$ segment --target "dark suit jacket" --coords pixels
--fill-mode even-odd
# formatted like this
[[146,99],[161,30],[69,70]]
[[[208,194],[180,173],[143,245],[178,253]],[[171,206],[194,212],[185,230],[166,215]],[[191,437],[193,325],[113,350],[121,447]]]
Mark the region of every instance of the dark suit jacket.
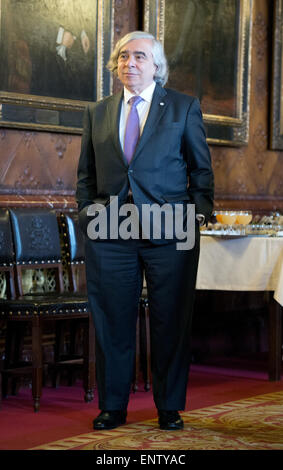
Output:
[[107,203],[110,196],[118,195],[122,203],[125,199],[130,185],[136,206],[141,210],[141,205],[156,203],[161,205],[167,202],[172,203],[183,201],[194,203],[196,212],[204,214],[207,221],[213,208],[213,175],[210,154],[207,142],[198,99],[170,89],[163,88],[157,84],[154,92],[151,106],[144,129],[131,162],[127,165],[119,140],[119,126],[122,92],[88,106],[85,113],[81,152],[78,170],[78,179],[76,196],[79,210],[95,202]]

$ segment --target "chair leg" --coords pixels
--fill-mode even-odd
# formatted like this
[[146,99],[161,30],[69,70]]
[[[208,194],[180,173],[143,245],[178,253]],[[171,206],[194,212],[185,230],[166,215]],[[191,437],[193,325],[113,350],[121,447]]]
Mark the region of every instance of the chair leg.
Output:
[[8,394],[8,376],[5,372],[5,369],[9,369],[11,365],[12,361],[14,357],[14,337],[13,330],[9,321],[7,321],[6,331],[5,346],[5,353],[4,370],[2,384],[2,395],[5,399],[6,398]]
[[34,404],[34,411],[39,412],[41,394],[42,392],[43,364],[42,359],[43,359],[42,350],[42,320],[38,316],[34,316],[32,322],[32,393]]
[[21,359],[21,353],[23,349],[24,338],[24,334],[26,326],[26,322],[11,321],[7,321],[6,337],[5,344],[5,352],[4,371],[2,379],[2,393],[5,398],[9,393],[16,396],[19,388],[19,380],[16,376],[9,379],[9,374],[5,374],[5,370],[14,368],[19,366]]
[[146,391],[150,390],[152,381],[151,376],[151,363],[150,340],[150,326],[149,315],[148,300],[141,297],[140,304],[140,319],[141,325],[140,323],[141,335],[141,345],[140,343],[141,350],[140,355],[141,353],[141,365],[143,373],[144,384],[144,388]]
[[[24,340],[26,328],[26,323],[17,322],[13,322],[15,330],[15,333],[13,339],[14,342],[12,352],[12,362],[17,368],[17,365],[21,364],[21,356],[24,346]],[[11,391],[12,395],[16,396],[17,395],[20,388],[20,382],[19,378],[15,377],[12,377],[11,382]],[[14,324],[17,323],[17,325]]]
[[54,366],[52,369],[52,385],[54,388],[58,388],[60,383],[60,372],[57,368],[56,366],[57,362],[59,362],[62,349],[64,341],[64,329],[63,320],[60,320],[55,322],[55,335],[54,356]]
[[[76,357],[76,348],[78,332],[80,324],[80,321],[74,320],[70,322],[70,328],[69,349],[69,356],[71,359]],[[68,370],[68,385],[71,386],[75,383],[76,375],[74,370],[73,370],[71,366]]]
[[[76,339],[77,328],[78,322],[74,319],[70,322],[64,319],[56,321],[55,330],[56,331],[55,336],[54,360],[54,364],[52,372],[52,385],[54,388],[58,388],[60,384],[60,368],[57,364],[64,358],[66,360],[71,359],[75,357]],[[74,385],[75,379],[74,372],[70,366],[67,370],[68,387]],[[69,332],[69,347],[68,354],[64,353],[64,345],[67,329]]]
[[283,308],[272,298],[270,292],[269,307],[269,381],[281,381],[282,365],[282,316]]
[[133,390],[134,392],[138,390],[139,379],[140,371],[140,312],[140,303],[139,305],[139,309],[137,318],[136,331],[136,346],[135,365],[135,370],[133,386]]
[[95,377],[95,334],[92,316],[90,312],[84,330],[84,362],[83,383],[85,394],[84,399],[86,403],[90,402],[94,399]]
[[146,304],[145,307],[145,313],[146,333],[146,376],[145,389],[146,391],[150,390],[151,385],[152,381],[151,372],[151,362],[150,341],[150,328],[149,315],[149,311],[148,304]]

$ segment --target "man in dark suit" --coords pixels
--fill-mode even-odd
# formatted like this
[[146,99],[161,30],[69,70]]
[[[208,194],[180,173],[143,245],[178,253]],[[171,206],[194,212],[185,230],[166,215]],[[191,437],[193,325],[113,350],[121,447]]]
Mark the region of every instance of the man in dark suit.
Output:
[[[93,421],[94,429],[111,429],[125,423],[134,364],[136,320],[144,273],[147,284],[150,316],[151,344],[151,365],[154,401],[157,408],[160,428],[169,430],[182,429],[183,422],[178,411],[185,409],[189,364],[189,347],[193,302],[199,254],[199,224],[209,220],[213,205],[213,173],[199,103],[197,99],[163,87],[168,75],[166,59],[160,42],[146,32],[132,32],[118,42],[111,56],[108,66],[110,70],[117,74],[124,87],[123,91],[91,105],[86,109],[78,174],[77,197],[81,227],[90,237],[86,237],[86,264],[88,293],[96,331],[96,357],[100,415]],[[166,220],[161,219],[160,238],[153,237],[151,230],[146,238],[143,225],[139,229],[139,237],[111,236],[108,231],[106,237],[95,240],[89,225],[91,208],[102,209],[111,220],[111,196],[117,196],[119,209],[126,203],[134,203],[140,215],[145,207],[161,206],[165,204],[173,209],[178,204],[185,209],[189,203],[195,206],[196,220],[193,220],[194,246],[190,249],[179,249],[176,236],[169,240],[166,234]],[[138,141],[132,143],[138,119]],[[140,96],[137,104],[132,104],[131,98]],[[188,213],[184,210],[184,225]]]

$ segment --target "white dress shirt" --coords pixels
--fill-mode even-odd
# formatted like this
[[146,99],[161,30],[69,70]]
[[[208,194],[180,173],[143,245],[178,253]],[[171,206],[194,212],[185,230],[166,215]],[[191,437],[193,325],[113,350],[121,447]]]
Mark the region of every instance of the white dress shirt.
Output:
[[[139,118],[140,130],[140,135],[142,134],[150,108],[153,95],[156,83],[153,81],[151,85],[150,85],[138,95],[144,99],[137,106],[137,110]],[[128,89],[124,87],[124,98],[122,102],[120,118],[119,131],[119,136],[122,149],[124,151],[124,142],[125,132],[127,120],[131,105],[128,103],[129,99],[135,95],[128,90]]]

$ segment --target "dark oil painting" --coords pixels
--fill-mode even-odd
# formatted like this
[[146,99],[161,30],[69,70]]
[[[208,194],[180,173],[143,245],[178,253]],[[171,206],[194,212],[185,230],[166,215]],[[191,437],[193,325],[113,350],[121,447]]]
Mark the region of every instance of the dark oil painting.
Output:
[[1,61],[0,82],[1,90],[12,92],[77,100],[89,101],[95,99],[95,69],[94,64],[95,52],[96,1],[52,0],[2,0],[1,23]]
[[181,0],[165,0],[165,22],[164,45],[169,64],[170,73],[168,85],[181,91],[198,97],[201,102],[203,112],[207,114],[237,117],[237,75],[239,12],[240,0]]
[[109,71],[105,69],[105,62],[109,57],[111,48],[113,0],[0,0],[0,101],[1,107],[0,124],[5,127],[31,128],[61,132],[81,133],[83,112],[87,102],[98,100],[110,94],[111,80]]

